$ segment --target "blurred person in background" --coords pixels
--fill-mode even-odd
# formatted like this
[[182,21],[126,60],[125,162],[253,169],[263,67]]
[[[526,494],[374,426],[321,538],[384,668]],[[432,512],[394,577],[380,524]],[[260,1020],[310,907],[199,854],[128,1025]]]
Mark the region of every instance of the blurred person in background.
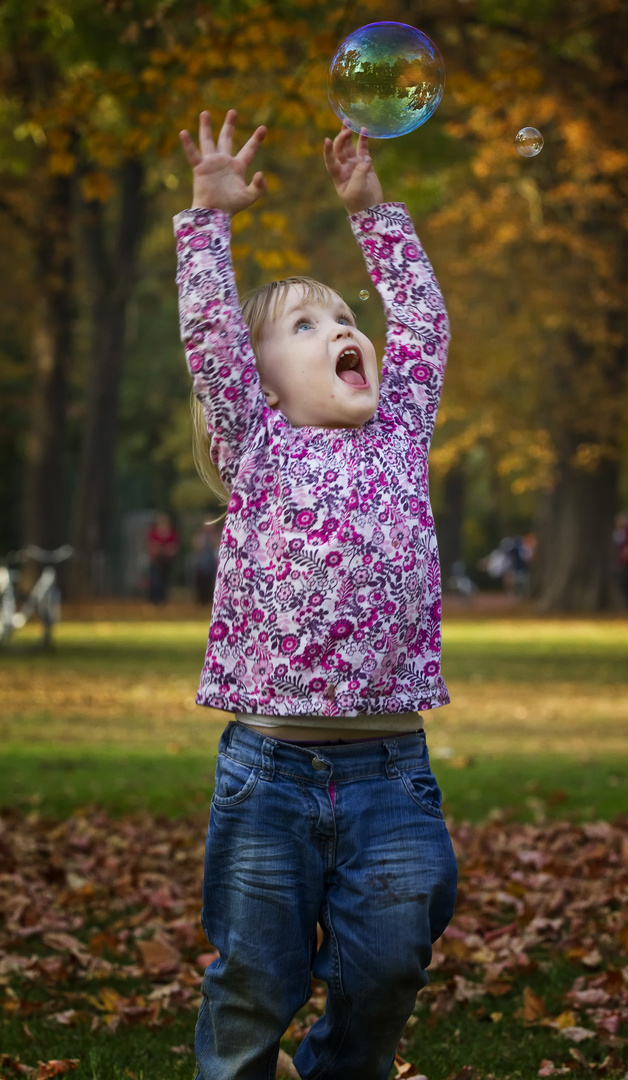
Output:
[[218,552],[220,540],[220,531],[215,523],[204,521],[192,540],[193,554],[195,596],[198,603],[202,605],[210,604],[213,600],[214,589],[218,564]]
[[501,579],[502,587],[507,595],[520,598],[526,596],[528,591],[530,572],[530,564],[534,553],[535,539],[531,534],[526,536],[504,537],[496,548],[486,557],[478,562],[478,568],[483,570],[494,579]]
[[180,545],[179,536],[171,516],[166,512],[159,512],[156,517],[155,521],[148,531],[146,541],[149,559],[148,576],[148,599],[151,604],[162,604],[166,602],[170,585],[172,566]]
[[615,526],[613,534],[616,552],[620,586],[625,604],[628,606],[628,512],[624,511],[617,514],[615,521]]

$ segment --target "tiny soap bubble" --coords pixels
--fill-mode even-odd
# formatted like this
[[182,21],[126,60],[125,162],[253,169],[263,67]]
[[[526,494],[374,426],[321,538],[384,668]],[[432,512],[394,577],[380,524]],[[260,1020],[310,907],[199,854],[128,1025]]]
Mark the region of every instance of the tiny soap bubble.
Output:
[[331,106],[338,118],[357,134],[366,127],[368,135],[377,138],[394,138],[408,133],[425,123],[437,108],[443,96],[445,76],[442,56],[432,40],[413,26],[395,22],[378,22],[363,26],[348,36],[338,48],[331,62],[328,75],[328,95]]
[[524,127],[519,131],[515,137],[515,145],[519,154],[525,157],[533,157],[540,153],[544,145],[544,139],[541,133],[535,127]]
[[368,290],[364,289],[362,289],[359,293],[359,298],[363,301],[364,301],[368,300],[370,295]]

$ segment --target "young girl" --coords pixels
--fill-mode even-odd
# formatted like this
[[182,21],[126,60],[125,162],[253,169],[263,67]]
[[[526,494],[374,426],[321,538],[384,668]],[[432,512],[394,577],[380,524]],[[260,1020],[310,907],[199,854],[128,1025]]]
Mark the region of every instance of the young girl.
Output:
[[[384,203],[364,132],[355,146],[348,128],[324,145],[325,162],[385,307],[388,334],[380,381],[374,348],[339,293],[310,279],[293,278],[261,288],[240,309],[229,250],[230,216],[255,202],[266,186],[259,171],[247,185],[246,173],[266,132],[261,126],[234,157],[232,151],[236,113],[230,110],[215,145],[207,112],[201,115],[198,149],[187,131],[180,138],[193,171],[193,207],[175,217],[182,336],[196,396],[204,408],[212,457],[230,497],[224,525],[208,647],[196,702],[236,714],[221,738],[206,850],[202,924],[220,957],[206,970],[196,1036],[197,1080],[267,1080],[274,1078],[280,1038],[311,994],[311,974],[328,983],[327,1008],[300,1045],[293,1063],[303,1080],[387,1080],[401,1033],[426,979],[432,944],[450,921],[455,899],[456,865],[428,757],[420,712],[449,702],[440,671],[440,586],[438,556],[428,493],[427,456],[441,389],[448,342],[447,316],[436,280],[403,204]],[[317,922],[324,936],[317,950]]]

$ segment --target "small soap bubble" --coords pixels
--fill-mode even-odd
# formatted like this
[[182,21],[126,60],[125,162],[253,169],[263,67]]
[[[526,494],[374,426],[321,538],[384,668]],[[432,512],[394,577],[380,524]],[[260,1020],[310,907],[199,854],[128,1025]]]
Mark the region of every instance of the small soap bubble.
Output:
[[363,301],[364,301],[368,300],[370,295],[368,290],[364,289],[362,289],[359,293],[359,298]]
[[519,154],[525,157],[533,157],[540,153],[544,145],[544,139],[541,133],[535,127],[524,127],[519,131],[515,137],[515,145]]
[[333,57],[328,73],[328,96],[332,108],[340,120],[356,133],[366,127],[368,135],[377,138],[393,138],[406,134],[425,123],[437,108],[443,96],[445,77],[443,59],[436,45],[421,31],[407,24],[394,22],[378,22],[366,25],[355,31],[344,40]]

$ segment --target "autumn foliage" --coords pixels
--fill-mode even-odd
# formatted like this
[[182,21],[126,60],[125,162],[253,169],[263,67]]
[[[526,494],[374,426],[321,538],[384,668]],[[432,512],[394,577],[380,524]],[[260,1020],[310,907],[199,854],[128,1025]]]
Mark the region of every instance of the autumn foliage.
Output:
[[[199,891],[203,860],[203,821],[190,819],[168,820],[141,814],[114,819],[99,811],[86,809],[61,823],[5,810],[0,821],[0,909],[3,920],[0,967],[1,1006],[7,1015],[24,1022],[37,1013],[51,1024],[114,1032],[129,1025],[167,1026],[181,1009],[188,1012],[191,1039],[203,968],[218,955],[203,937],[199,919]],[[614,823],[521,825],[499,823],[456,826],[451,830],[462,876],[455,919],[435,947],[430,983],[419,995],[416,1011],[400,1045],[397,1065],[399,1078],[420,1075],[407,1059],[415,1025],[426,1026],[435,1038],[435,1024],[458,1008],[493,1025],[500,1025],[508,1002],[516,1002],[514,1022],[525,1027],[550,1029],[556,1034],[554,1059],[538,1060],[539,1076],[549,1076],[584,1068],[612,1077],[619,1065],[628,1027],[628,925],[624,905],[628,894],[628,821]],[[535,974],[556,962],[569,962],[574,973],[560,1004],[550,1008],[543,995],[529,985]],[[285,1038],[298,1042],[324,1008],[324,984],[315,984],[310,1002],[292,1024]],[[39,1080],[73,1068],[73,1061],[16,1067]],[[8,1078],[15,1063],[4,1059],[1,1067]],[[465,1080],[479,1080],[470,1065]]]
[[[279,3],[181,0],[157,5],[150,0],[4,0],[0,22],[0,208],[8,252],[0,258],[0,277],[9,297],[0,321],[0,382],[6,402],[0,451],[24,482],[0,489],[6,516],[22,518],[11,533],[50,546],[72,537],[88,561],[110,551],[116,483],[122,482],[117,417],[129,364],[128,315],[148,273],[157,251],[162,280],[172,289],[171,242],[163,224],[185,203],[189,183],[176,138],[181,126],[194,130],[199,110],[208,106],[219,116],[236,103],[243,131],[265,122],[271,131],[262,163],[270,184],[264,205],[236,219],[234,252],[243,286],[307,269],[328,277],[330,265],[351,284],[359,272],[340,235],[344,225],[319,171],[321,138],[337,127],[325,93],[328,62],[344,35],[383,14],[376,0],[339,4],[324,0],[283,0]],[[496,491],[498,517],[534,525],[540,537],[535,589],[545,608],[594,610],[619,604],[610,546],[613,516],[626,494],[627,341],[625,306],[628,225],[625,139],[627,26],[624,0],[490,0],[478,5],[449,0],[388,4],[385,17],[413,23],[433,37],[444,57],[447,82],[442,105],[420,133],[374,147],[389,197],[407,200],[434,262],[451,312],[454,344],[432,459],[432,473],[445,479],[456,469],[466,480],[466,516],[486,486]],[[546,146],[537,159],[523,161],[514,150],[514,135],[528,123],[541,128]],[[186,396],[182,375],[180,396],[166,426],[185,425]],[[172,459],[165,435],[160,460]]]

